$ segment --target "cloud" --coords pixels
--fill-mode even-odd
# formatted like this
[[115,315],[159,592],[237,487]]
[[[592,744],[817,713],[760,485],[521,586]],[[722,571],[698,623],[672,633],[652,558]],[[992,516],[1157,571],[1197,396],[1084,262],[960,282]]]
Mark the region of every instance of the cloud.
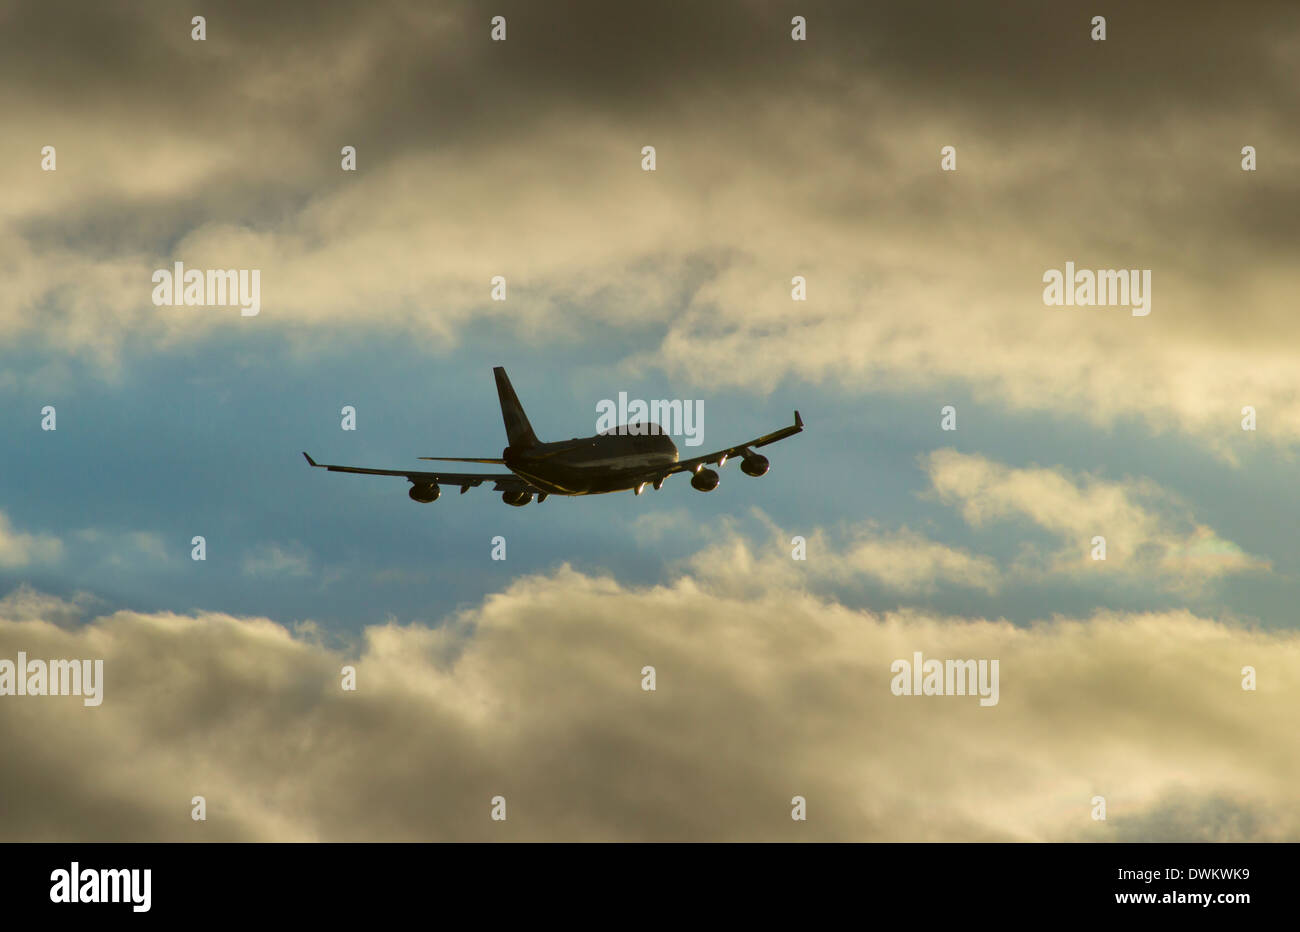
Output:
[[27,584],[21,584],[0,599],[0,619],[11,621],[43,621],[59,627],[73,627],[84,617],[90,608],[101,601],[90,593],[78,590],[69,600],[38,591]]
[[869,527],[845,554],[832,559],[832,576],[867,575],[904,592],[912,593],[932,588],[939,581],[981,589],[991,593],[998,587],[1000,574],[992,559],[935,541],[907,528],[892,533],[876,534]]
[[85,528],[74,532],[73,536],[78,543],[85,545],[79,555],[79,560],[87,563],[93,561],[113,568],[124,569],[155,568],[171,564],[175,555],[169,551],[165,537],[158,532],[124,530],[105,528]]
[[803,559],[794,559],[796,532],[779,529],[760,509],[751,511],[768,528],[769,545],[756,552],[732,523],[723,522],[724,534],[718,542],[687,560],[694,574],[732,592],[761,591],[769,588],[871,581],[893,591],[910,595],[932,592],[941,585],[975,588],[991,593],[998,589],[1002,575],[993,559],[930,539],[906,526],[892,531],[870,521],[855,525],[841,535],[832,535],[820,527],[796,536],[803,537]]
[[[1238,13],[1129,11],[1106,43],[1090,43],[1087,11],[1025,4],[996,19],[959,4],[886,10],[837,4],[809,9],[809,43],[790,42],[788,18],[753,2],[721,3],[707,19],[690,7],[649,11],[578,3],[509,8],[510,40],[490,43],[481,7],[343,3],[265,8],[232,4],[206,43],[195,43],[170,17],[134,7],[72,8],[82,28],[71,41],[57,5],[8,10],[0,42],[0,91],[15,127],[0,159],[40,182],[16,187],[0,237],[8,278],[0,306],[0,335],[43,341],[47,352],[115,356],[124,344],[161,349],[241,328],[278,332],[305,343],[387,330],[453,348],[471,325],[499,321],[527,340],[569,341],[598,324],[628,338],[627,366],[655,366],[700,386],[770,391],[787,376],[885,392],[966,383],[981,402],[1111,424],[1130,417],[1193,434],[1230,459],[1258,440],[1293,445],[1300,437],[1300,396],[1293,390],[1300,322],[1286,310],[1295,291],[1297,161],[1296,92],[1288,65],[1298,26],[1278,8]],[[232,309],[153,308],[149,274],[179,258],[191,267],[262,269],[262,317],[245,321]],[[1152,315],[1138,319],[1116,309],[1044,307],[1041,275],[1069,260],[1090,268],[1152,269]],[[32,153],[57,141],[61,168],[40,178]],[[1241,172],[1238,151],[1248,142],[1261,152],[1260,172]],[[509,279],[509,301],[490,302],[487,283],[498,273]],[[339,171],[339,148],[358,146],[359,172]],[[958,147],[958,172],[939,172],[939,147]],[[790,302],[790,279],[808,278],[808,302]],[[657,172],[639,170],[644,144],[658,146]],[[1260,412],[1257,434],[1239,429],[1244,405]],[[157,121],[156,113],[204,113],[204,120]],[[1171,158],[1164,139],[1177,138],[1185,157]]]
[[1145,812],[1116,825],[1116,840],[1141,843],[1160,841],[1199,843],[1218,843],[1261,836],[1261,821],[1268,818],[1268,813],[1255,806],[1240,801],[1208,794],[1200,796],[1180,791],[1173,793]]
[[0,510],[0,567],[9,568],[22,567],[37,564],[57,562],[63,555],[63,545],[59,538],[53,535],[24,533],[15,529],[4,512]]
[[312,574],[311,554],[301,545],[295,542],[287,545],[272,543],[262,544],[245,553],[242,562],[242,570],[245,575],[262,578],[281,577],[304,577]]
[[[1300,840],[1300,812],[1292,789],[1300,752],[1289,731],[1300,682],[1300,634],[1256,630],[1183,612],[1111,613],[1017,627],[1003,621],[861,610],[775,585],[746,596],[688,573],[663,586],[631,587],[566,568],[523,579],[435,627],[371,624],[355,651],[328,649],[305,623],[300,637],[268,619],[117,611],[71,632],[42,621],[0,618],[0,656],[104,658],[104,703],[95,709],[64,698],[0,697],[0,741],[9,750],[0,790],[12,806],[0,832],[6,840],[623,840],[1006,840],[1184,838],[1197,812],[1218,812],[1212,835],[1221,840]],[[1001,662],[1000,703],[987,709],[970,697],[893,697],[890,662],[918,651],[935,658],[995,658]],[[199,793],[208,799],[208,822],[190,821],[190,798]],[[1259,669],[1259,691],[1240,689],[1244,665]],[[794,795],[808,799],[808,822],[789,819]],[[507,798],[507,822],[489,820],[490,799]],[[340,689],[340,669],[355,663],[358,690]],[[1107,798],[1107,822],[1090,819],[1093,795]],[[657,691],[640,689],[644,665],[656,667]]]
[[704,533],[698,520],[683,506],[663,510],[644,513],[632,518],[629,524],[637,541],[657,543],[667,540],[692,540]]
[[[1230,574],[1267,571],[1270,561],[1245,553],[1239,545],[1219,537],[1212,529],[1191,519],[1186,504],[1147,479],[1107,480],[1087,475],[1074,475],[1061,468],[1013,468],[978,455],[945,449],[932,452],[924,462],[938,499],[959,508],[964,519],[976,528],[997,521],[1023,520],[1047,531],[1059,541],[1062,548],[1048,558],[1046,565],[1034,566],[1035,559],[1021,566],[1022,570],[1076,573],[1104,571],[1126,573],[1145,580],[1152,575],[1161,578],[1166,586],[1194,589],[1207,580]],[[1092,559],[1095,536],[1105,537],[1105,561]]]

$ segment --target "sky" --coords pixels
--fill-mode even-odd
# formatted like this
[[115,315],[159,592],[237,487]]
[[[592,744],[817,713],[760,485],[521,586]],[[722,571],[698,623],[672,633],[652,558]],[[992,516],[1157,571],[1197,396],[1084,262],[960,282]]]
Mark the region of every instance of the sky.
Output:
[[[26,4],[0,1],[0,435],[0,657],[102,658],[103,701],[1,694],[0,838],[7,840],[594,840],[1079,841],[1300,839],[1294,711],[1300,696],[1297,452],[1300,441],[1297,81],[1300,11],[1291,4],[1155,4],[1107,11],[1080,4],[663,3],[372,3]],[[507,506],[487,487],[417,505],[401,479],[324,473],[302,460],[407,469],[423,455],[498,457],[506,442],[490,369],[503,365],[543,441],[594,434],[602,399],[683,399],[703,406],[701,454],[804,420],[805,431],[766,449],[772,470],[756,480],[730,463],[707,495],[672,477],[662,489]],[[259,269],[261,311],[154,304],[154,270]],[[1044,274],[1075,267],[1150,271],[1149,311],[1044,303]],[[924,658],[998,660],[1000,698],[895,695],[893,662]]]

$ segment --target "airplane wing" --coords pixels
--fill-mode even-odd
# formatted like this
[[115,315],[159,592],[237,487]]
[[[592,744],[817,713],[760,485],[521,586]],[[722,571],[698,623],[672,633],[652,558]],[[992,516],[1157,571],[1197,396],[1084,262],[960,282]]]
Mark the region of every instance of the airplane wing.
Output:
[[413,483],[459,486],[462,494],[472,487],[476,487],[485,482],[493,482],[495,491],[512,492],[524,491],[536,493],[541,491],[514,473],[498,474],[469,474],[465,473],[391,470],[316,463],[304,450],[303,455],[311,466],[334,471],[360,474],[404,477]]
[[795,421],[793,425],[783,428],[747,442],[701,456],[679,461],[671,466],[656,471],[655,478],[660,479],[679,472],[693,472],[706,465],[714,465],[721,467],[728,459],[739,456],[743,457],[748,450],[751,454],[753,448],[760,447],[779,441],[802,431],[804,424],[797,409],[794,413]]

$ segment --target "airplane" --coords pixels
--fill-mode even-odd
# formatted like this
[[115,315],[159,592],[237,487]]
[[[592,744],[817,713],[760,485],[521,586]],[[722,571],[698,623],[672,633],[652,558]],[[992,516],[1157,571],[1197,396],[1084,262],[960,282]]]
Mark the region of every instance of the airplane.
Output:
[[656,423],[637,424],[638,434],[627,433],[627,424],[590,437],[544,443],[537,438],[502,366],[493,368],[508,442],[500,458],[419,457],[424,460],[501,464],[512,471],[504,474],[480,474],[380,469],[317,463],[307,452],[302,452],[310,466],[338,472],[404,477],[412,484],[407,495],[416,502],[431,503],[440,498],[440,485],[459,486],[461,493],[490,481],[506,503],[519,508],[535,500],[540,503],[551,495],[576,496],[632,490],[637,496],[649,485],[660,490],[665,479],[676,473],[690,472],[692,488],[706,492],[717,488],[720,478],[710,464],[721,468],[730,459],[740,457],[742,472],[751,477],[763,476],[769,469],[769,460],[753,450],[801,432],[804,425],[797,409],[794,424],[738,445],[698,457],[679,460],[676,446]]

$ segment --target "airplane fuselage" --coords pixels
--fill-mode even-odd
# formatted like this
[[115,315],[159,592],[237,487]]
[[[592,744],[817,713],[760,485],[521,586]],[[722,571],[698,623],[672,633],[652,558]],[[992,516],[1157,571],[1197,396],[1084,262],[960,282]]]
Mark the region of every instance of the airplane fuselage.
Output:
[[526,447],[508,447],[501,453],[506,466],[513,472],[548,494],[563,495],[599,494],[629,490],[643,484],[646,470],[675,464],[678,460],[678,451],[672,440],[656,424],[636,424],[633,429],[652,433],[631,434],[626,426],[590,437],[538,444]]

